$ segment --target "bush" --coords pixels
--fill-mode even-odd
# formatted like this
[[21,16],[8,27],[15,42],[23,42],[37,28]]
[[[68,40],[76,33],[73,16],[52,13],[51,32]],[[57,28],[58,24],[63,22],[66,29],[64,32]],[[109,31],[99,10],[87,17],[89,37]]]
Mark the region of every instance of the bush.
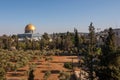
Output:
[[49,71],[46,71],[44,75],[44,79],[47,80],[50,75],[51,75],[51,71],[47,70]]
[[66,62],[65,64],[64,62],[64,67],[70,69],[72,69],[72,63],[70,62]]
[[4,79],[5,77],[5,73],[6,73],[4,69],[5,68],[0,68],[0,80],[6,80]]
[[60,80],[70,80],[70,74],[66,72],[62,71],[61,71],[58,77],[59,79]]

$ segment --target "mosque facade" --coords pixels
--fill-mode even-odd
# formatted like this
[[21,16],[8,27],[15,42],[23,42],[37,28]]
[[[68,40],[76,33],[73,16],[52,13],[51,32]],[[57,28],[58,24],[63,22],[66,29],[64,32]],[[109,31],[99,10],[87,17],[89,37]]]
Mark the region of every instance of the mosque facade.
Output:
[[36,41],[41,39],[41,35],[38,33],[34,33],[36,29],[36,28],[33,24],[29,24],[25,26],[24,33],[23,34],[19,34],[17,35],[20,42],[21,41],[27,39],[32,40],[36,40]]

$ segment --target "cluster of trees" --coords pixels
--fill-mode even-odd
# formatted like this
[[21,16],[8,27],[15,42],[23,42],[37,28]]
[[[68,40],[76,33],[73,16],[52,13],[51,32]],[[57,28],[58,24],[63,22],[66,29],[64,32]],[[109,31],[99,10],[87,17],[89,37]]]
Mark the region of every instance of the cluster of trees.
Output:
[[[52,50],[48,53],[55,53],[62,51],[66,51],[70,54],[71,53],[77,53],[78,56],[82,56],[85,58],[83,59],[85,63],[80,65],[80,67],[83,66],[87,67],[89,72],[89,76],[90,80],[98,79],[99,77],[99,80],[120,80],[120,49],[118,49],[115,45],[115,35],[112,29],[113,28],[109,28],[108,35],[109,36],[105,37],[103,43],[105,43],[98,46],[98,44],[95,29],[91,22],[89,28],[89,33],[87,37],[86,37],[83,35],[79,35],[77,29],[74,29],[74,33],[67,32],[67,33],[55,33],[51,35],[52,41],[50,41],[50,38],[48,34],[46,33],[43,34],[42,38],[38,41],[30,40],[26,39],[23,41],[18,41],[18,37],[16,35],[8,36],[4,35],[0,37],[0,59],[0,79],[4,78],[6,71],[15,70],[18,68],[25,66],[30,60],[36,58],[34,57],[39,57],[43,54],[45,54],[49,52],[44,52],[48,50]],[[41,52],[32,52],[35,50],[41,50]],[[29,52],[25,51],[27,52],[21,51],[23,50],[30,50]],[[33,71],[32,69],[30,72],[30,75],[32,75]],[[14,49],[17,51],[10,51],[8,50],[13,50]],[[48,75],[47,72],[46,75]],[[3,50],[4,49],[6,50]]]
[[92,22],[89,27],[89,39],[87,43],[86,44],[85,46],[83,43],[84,46],[81,52],[82,52],[82,56],[83,56],[86,58],[84,59],[86,63],[84,65],[88,68],[89,74],[89,79],[92,80],[120,80],[120,62],[119,64],[120,60],[120,49],[118,49],[115,45],[115,35],[112,28],[109,28],[108,32],[108,36],[104,38],[104,39],[103,43],[105,43],[98,46],[97,44],[97,40],[95,32],[95,29],[93,25],[92,27]]
[[108,35],[105,41],[103,46],[101,46],[102,52],[102,54],[99,59],[100,59],[99,68],[97,72],[96,70],[97,75],[98,75],[100,80],[120,80],[120,49],[117,49],[115,45],[115,35],[112,29],[113,28],[109,28]]
[[27,65],[29,65],[29,69],[30,67],[29,71],[27,71],[25,73],[26,76],[28,76],[27,72],[28,73],[29,72],[31,75],[32,72],[30,71],[33,71],[33,65],[34,65],[36,64],[28,63],[31,61],[35,59],[38,59],[39,61],[39,59],[42,55],[44,53],[37,51],[22,51],[24,50],[18,51],[11,51],[0,49],[0,80],[6,80],[6,76],[5,76],[8,71],[14,71],[15,73],[14,75],[18,75],[16,73],[17,71],[18,69],[23,67]]
[[52,37],[52,41],[50,41],[50,38],[48,34],[46,33],[43,34],[42,38],[38,41],[25,39],[24,41],[18,41],[18,39],[17,35],[14,35],[10,36],[4,35],[0,37],[0,48],[2,49],[6,49],[10,50],[11,48],[12,47],[13,47],[19,50],[21,49],[22,50],[35,50],[50,49],[57,49],[64,50],[68,50],[74,46],[74,33],[66,32],[68,33],[60,33],[56,34],[58,33],[54,34],[53,32]]

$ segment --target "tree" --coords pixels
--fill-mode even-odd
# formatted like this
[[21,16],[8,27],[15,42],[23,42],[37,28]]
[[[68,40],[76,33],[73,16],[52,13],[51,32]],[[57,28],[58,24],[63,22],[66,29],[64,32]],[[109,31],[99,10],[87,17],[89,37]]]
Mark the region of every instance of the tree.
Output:
[[61,46],[62,39],[59,35],[55,40],[56,49],[62,49]]
[[70,74],[66,73],[68,72],[61,71],[58,77],[59,79],[60,80],[70,80]]
[[109,28],[108,33],[108,35],[105,42],[103,47],[102,48],[102,56],[100,58],[100,68],[97,72],[97,76],[98,75],[100,80],[120,80],[120,73],[119,75],[120,71],[120,63],[119,65],[120,57],[120,52],[115,49],[116,48],[115,45],[115,35],[112,29],[113,28]]
[[93,74],[93,58],[96,54],[95,53],[96,44],[96,40],[95,29],[93,25],[92,26],[93,23],[91,21],[89,28],[89,43],[88,52],[89,60],[88,64],[89,62],[90,75],[90,80],[93,80],[94,79]]
[[50,40],[49,39],[48,33],[44,33],[42,37],[46,40]]
[[5,68],[0,68],[0,80],[5,80],[5,73],[6,73],[4,69]]
[[26,50],[31,49],[32,49],[32,42],[27,38],[25,38],[25,40]]
[[34,70],[32,70],[34,69],[30,70],[28,80],[34,80],[34,73],[33,75]]
[[18,49],[23,50],[27,49],[26,46],[26,42],[19,42],[18,47]]
[[115,33],[114,33],[112,28],[109,28],[108,35],[105,42],[105,51],[106,53],[104,54],[109,54],[110,52],[114,52],[115,50]]
[[100,80],[120,80],[120,53],[119,52],[115,52],[115,53],[107,55],[106,60],[107,60],[107,64],[101,64],[101,66],[99,70],[97,71],[97,75],[98,75]]
[[43,76],[45,80],[47,80],[51,74],[51,70],[50,72],[49,70],[45,72],[44,76]]
[[19,49],[18,43],[19,43],[17,35],[12,35],[11,37],[13,41],[12,42],[12,46],[13,46],[17,49]]
[[74,40],[75,48],[76,46],[78,50],[79,48],[79,37],[77,29],[74,29],[75,37],[74,35]]
[[95,29],[93,25],[91,24],[93,24],[92,21],[89,27],[89,54],[91,55],[95,55],[96,42],[96,40]]
[[68,50],[69,52],[70,48],[72,48],[73,44],[71,36],[69,32],[68,31],[65,39],[64,46],[65,50]]
[[113,53],[115,54],[110,55],[110,59],[108,63],[109,63],[108,66],[108,67],[110,70],[110,74],[109,78],[112,79],[116,80],[120,80],[120,53],[118,52]]
[[40,41],[40,48],[42,51],[45,47],[46,45],[46,41],[43,37]]
[[102,54],[103,52],[101,59],[101,65],[107,65],[109,60],[107,60],[107,57],[113,53],[115,52],[115,35],[112,29],[113,28],[109,28],[108,33],[108,35],[106,39],[103,47],[102,48]]
[[3,39],[0,37],[0,49],[3,49],[4,47]]

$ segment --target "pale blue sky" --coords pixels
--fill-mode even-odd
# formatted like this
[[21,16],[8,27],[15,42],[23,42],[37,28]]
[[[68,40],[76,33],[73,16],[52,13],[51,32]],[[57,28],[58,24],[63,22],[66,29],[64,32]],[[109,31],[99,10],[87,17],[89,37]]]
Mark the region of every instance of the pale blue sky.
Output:
[[27,24],[31,23],[36,26],[37,30],[35,31],[41,33],[48,32],[46,33],[60,32],[73,31],[74,27],[76,27],[77,28],[79,32],[86,32],[88,31],[88,27],[91,21],[92,21],[96,29],[97,28],[101,28],[102,30],[109,27],[118,28],[120,27],[120,0],[0,0],[0,35],[5,34],[13,34],[24,33],[24,28]]

